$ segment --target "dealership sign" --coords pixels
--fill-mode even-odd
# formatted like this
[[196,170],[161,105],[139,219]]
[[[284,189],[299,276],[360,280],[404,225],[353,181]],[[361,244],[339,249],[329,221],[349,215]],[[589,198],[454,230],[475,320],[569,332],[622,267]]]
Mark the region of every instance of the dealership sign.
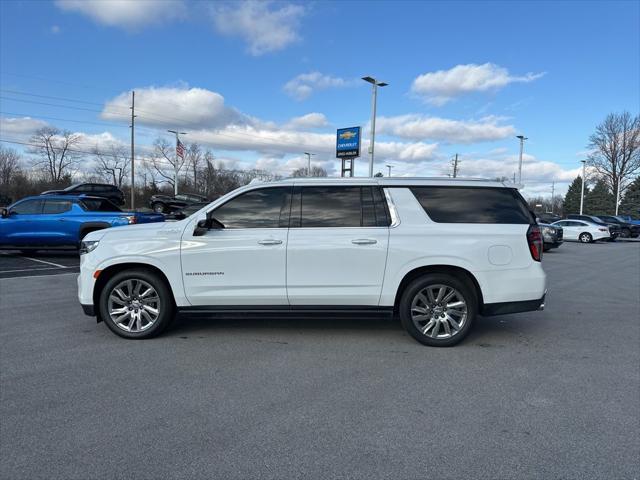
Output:
[[360,151],[361,127],[352,127],[348,128],[337,129],[336,158],[354,158],[360,156]]

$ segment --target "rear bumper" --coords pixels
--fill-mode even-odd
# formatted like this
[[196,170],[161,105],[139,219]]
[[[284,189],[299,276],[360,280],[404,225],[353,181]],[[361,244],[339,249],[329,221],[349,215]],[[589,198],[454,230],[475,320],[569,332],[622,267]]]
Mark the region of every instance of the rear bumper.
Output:
[[491,316],[507,314],[520,313],[530,311],[544,310],[545,304],[546,292],[540,299],[514,302],[509,302],[486,304],[482,307],[481,315],[486,316]]
[[92,303],[91,305],[81,304],[82,309],[85,315],[95,317],[96,315],[94,306]]

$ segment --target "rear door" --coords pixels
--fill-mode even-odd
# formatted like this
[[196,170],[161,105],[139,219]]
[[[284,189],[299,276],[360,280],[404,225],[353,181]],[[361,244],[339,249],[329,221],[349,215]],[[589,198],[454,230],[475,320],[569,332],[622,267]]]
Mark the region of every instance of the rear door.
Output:
[[368,306],[378,306],[386,263],[389,234],[389,216],[381,189],[377,186],[301,186],[294,190],[287,250],[287,293],[290,305],[323,306],[337,305]]
[[193,230],[184,232],[181,249],[182,271],[186,296],[192,305],[207,306],[273,305],[288,306],[286,291],[286,246],[292,187],[265,187],[242,193],[208,213],[225,226],[221,229],[212,229],[200,236],[193,236]]

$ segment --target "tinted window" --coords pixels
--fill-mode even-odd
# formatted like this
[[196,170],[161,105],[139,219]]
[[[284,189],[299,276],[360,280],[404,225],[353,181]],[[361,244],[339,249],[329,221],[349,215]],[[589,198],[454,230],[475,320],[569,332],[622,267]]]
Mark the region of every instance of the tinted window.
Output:
[[121,212],[121,209],[114,204],[109,201],[105,199],[83,199],[80,203],[85,210],[91,211],[114,212]]
[[361,227],[363,213],[360,187],[304,187],[301,191],[301,213],[299,226],[304,227]]
[[290,209],[291,187],[275,187],[249,191],[234,198],[216,209],[212,213],[213,217],[220,222],[227,228],[270,228],[287,227]]
[[294,194],[291,223],[290,227],[339,227],[386,226],[390,225],[386,202],[379,187],[328,187],[298,187]]
[[17,205],[12,208],[11,211],[18,214],[40,214],[42,209],[42,201],[39,199],[34,199],[32,200],[28,200],[24,201]]
[[62,200],[49,200],[49,199],[44,202],[43,214],[58,214],[66,212],[70,210],[72,205],[70,201]]
[[446,187],[430,186],[428,187],[412,187],[412,191],[425,211],[434,222],[449,223],[485,223],[508,224],[527,224],[535,223],[525,202],[515,189],[501,188],[457,187]]

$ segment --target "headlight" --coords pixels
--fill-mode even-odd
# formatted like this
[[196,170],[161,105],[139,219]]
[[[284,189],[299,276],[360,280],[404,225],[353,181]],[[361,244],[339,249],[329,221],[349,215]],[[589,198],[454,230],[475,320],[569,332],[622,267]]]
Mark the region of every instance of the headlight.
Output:
[[79,251],[81,255],[89,253],[93,251],[98,246],[99,242],[100,241],[82,241],[80,246],[80,250]]
[[556,232],[555,231],[554,229],[547,227],[543,227],[543,234],[551,235]]

